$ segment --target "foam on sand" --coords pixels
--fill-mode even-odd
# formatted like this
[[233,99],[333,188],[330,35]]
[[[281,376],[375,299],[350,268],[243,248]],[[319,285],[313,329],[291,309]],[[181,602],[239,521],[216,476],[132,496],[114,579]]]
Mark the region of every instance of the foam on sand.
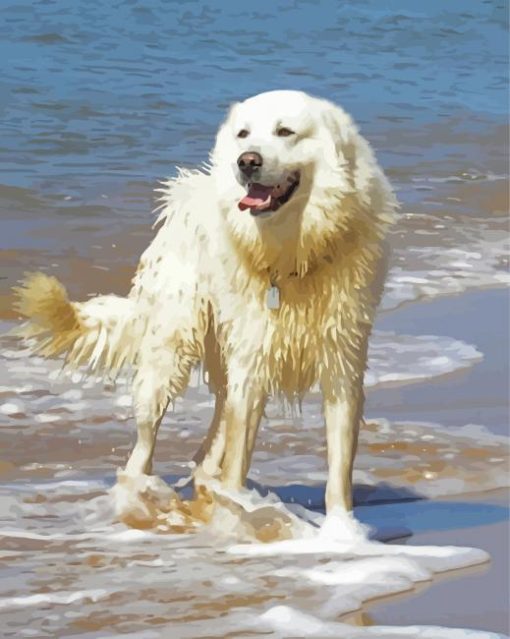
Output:
[[[226,549],[228,554],[248,558],[263,558],[274,557],[283,562],[285,557],[294,558],[283,566],[269,572],[270,576],[300,584],[303,589],[311,586],[323,588],[318,610],[322,619],[330,619],[360,609],[363,604],[372,599],[410,591],[419,583],[432,580],[436,574],[489,562],[489,555],[482,550],[461,547],[415,546],[382,543],[368,539],[368,529],[357,522],[351,514],[336,512],[326,517],[315,519],[321,525],[305,538],[295,538],[263,544],[235,544]],[[343,634],[330,636],[352,636]]]
[[376,626],[360,628],[337,622],[331,621],[327,622],[288,606],[281,605],[270,608],[260,616],[259,622],[271,629],[275,633],[269,636],[282,638],[291,636],[308,637],[330,637],[346,639],[362,639],[375,637],[381,639],[495,639],[502,638],[503,635],[482,631],[431,626],[418,626],[398,627]]

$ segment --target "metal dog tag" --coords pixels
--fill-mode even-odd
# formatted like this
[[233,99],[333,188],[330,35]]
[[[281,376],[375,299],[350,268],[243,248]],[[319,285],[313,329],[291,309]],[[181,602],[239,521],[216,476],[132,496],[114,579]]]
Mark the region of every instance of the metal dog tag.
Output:
[[280,308],[280,292],[278,286],[272,285],[267,289],[266,304],[269,309],[276,310]]

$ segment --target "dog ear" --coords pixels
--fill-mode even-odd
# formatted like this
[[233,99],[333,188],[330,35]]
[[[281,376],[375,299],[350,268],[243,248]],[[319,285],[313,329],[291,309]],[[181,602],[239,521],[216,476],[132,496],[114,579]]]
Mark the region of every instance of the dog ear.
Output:
[[[210,161],[212,165],[216,165],[220,164],[231,157],[227,150],[233,145],[232,122],[235,116],[235,113],[240,103],[236,102],[230,106],[226,117],[219,129],[217,134],[215,144],[210,154]],[[220,157],[218,149],[221,149],[221,157]]]
[[338,162],[346,167],[352,176],[356,170],[358,146],[360,137],[357,128],[352,119],[346,112],[334,104],[324,100],[323,104],[322,119],[333,141]]

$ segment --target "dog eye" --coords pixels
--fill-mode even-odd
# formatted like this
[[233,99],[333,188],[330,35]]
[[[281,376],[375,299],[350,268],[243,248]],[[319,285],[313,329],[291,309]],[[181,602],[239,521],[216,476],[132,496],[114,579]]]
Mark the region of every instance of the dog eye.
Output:
[[249,131],[245,129],[243,129],[239,131],[237,135],[238,138],[244,138],[248,137],[249,133]]
[[282,127],[278,129],[276,133],[278,137],[287,137],[294,134],[295,132],[286,127]]

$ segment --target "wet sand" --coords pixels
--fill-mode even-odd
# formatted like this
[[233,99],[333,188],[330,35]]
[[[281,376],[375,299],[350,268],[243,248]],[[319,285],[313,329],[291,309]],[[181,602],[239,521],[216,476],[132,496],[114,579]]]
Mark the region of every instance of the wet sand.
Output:
[[[509,294],[507,289],[468,292],[462,295],[411,305],[381,316],[378,327],[413,334],[427,333],[454,336],[478,347],[484,353],[484,359],[471,368],[421,384],[375,390],[368,394],[367,414],[384,415],[390,419],[428,421],[454,426],[461,426],[469,423],[482,424],[494,432],[507,435],[509,427],[508,412]],[[501,490],[436,500],[451,505],[451,510],[443,514],[450,522],[441,521],[441,530],[433,529],[439,523],[430,517],[430,529],[414,533],[408,543],[415,545],[423,544],[472,546],[486,550],[491,556],[490,566],[470,571],[450,574],[415,595],[408,595],[371,606],[356,620],[368,624],[428,624],[481,629],[504,633],[510,633],[509,610],[509,559],[510,537],[508,519],[493,523],[491,506],[509,506],[509,491]],[[456,516],[462,509],[462,505],[475,505],[467,522]]]
[[[428,587],[419,589],[414,595],[407,595],[370,606],[362,620],[365,624],[398,625],[425,624],[475,629],[510,634],[509,603],[510,599],[508,554],[510,538],[508,511],[510,494],[508,489],[464,496],[454,499],[441,499],[436,501],[451,507],[445,516],[450,516],[452,521],[448,530],[430,530],[413,534],[408,543],[412,545],[464,545],[483,549],[491,555],[491,564],[445,575]],[[493,507],[505,508],[507,520],[492,523]],[[467,522],[456,516],[463,506],[471,506],[470,516]]]

